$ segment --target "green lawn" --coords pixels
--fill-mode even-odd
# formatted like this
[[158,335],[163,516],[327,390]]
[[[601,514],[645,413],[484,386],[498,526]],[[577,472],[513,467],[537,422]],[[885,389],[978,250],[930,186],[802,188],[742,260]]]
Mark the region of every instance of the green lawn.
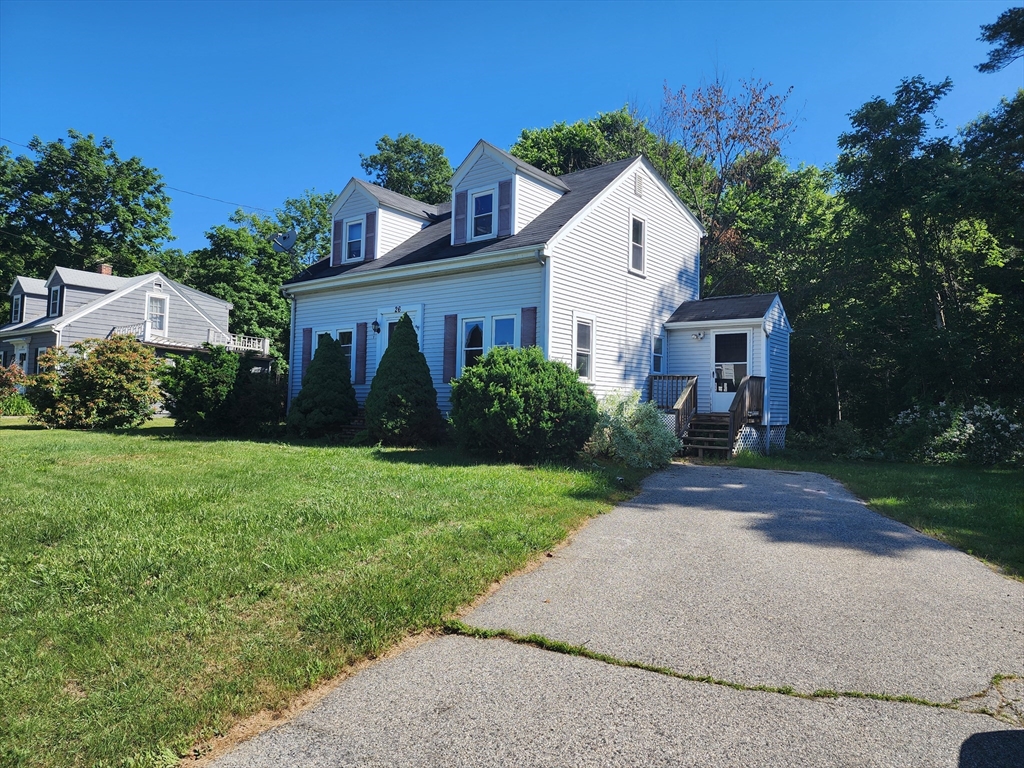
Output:
[[409,632],[436,625],[499,578],[551,547],[584,519],[607,510],[621,496],[612,472],[476,464],[448,451],[409,451],[232,441],[193,441],[170,437],[168,422],[127,435],[42,431],[15,419],[0,419],[0,763],[6,766],[146,765],[172,763],[198,740],[223,732],[236,717],[283,704],[296,692],[337,673],[354,660],[377,654]]
[[1024,581],[1024,471],[855,461],[814,461],[744,455],[735,460],[740,466],[820,472],[842,482],[873,509],[988,562],[1010,576]]

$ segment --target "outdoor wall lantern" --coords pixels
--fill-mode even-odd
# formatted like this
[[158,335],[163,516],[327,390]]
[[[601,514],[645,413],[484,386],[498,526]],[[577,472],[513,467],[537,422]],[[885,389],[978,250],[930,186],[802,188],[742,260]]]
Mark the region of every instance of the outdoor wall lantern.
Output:
[[693,333],[691,336],[692,339],[697,340],[701,340],[705,337],[703,336],[705,335],[703,331],[699,331],[701,332]]
[[379,334],[381,330],[381,326],[377,320],[374,320],[371,324],[372,329],[375,334]]

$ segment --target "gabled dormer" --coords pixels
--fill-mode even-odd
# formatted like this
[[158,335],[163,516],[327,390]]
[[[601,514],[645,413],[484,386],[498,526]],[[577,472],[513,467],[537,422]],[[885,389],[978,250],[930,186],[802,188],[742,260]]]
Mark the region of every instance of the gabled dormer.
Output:
[[329,208],[332,218],[332,240],[331,267],[370,261],[384,256],[398,245],[429,224],[438,213],[437,206],[423,203],[353,177]]
[[0,320],[0,325],[9,322],[13,324],[22,323],[42,317],[46,311],[46,301],[47,291],[45,281],[38,279],[18,276],[7,294],[11,297],[11,315],[7,318]]
[[456,245],[493,239],[517,234],[569,189],[563,182],[481,139],[456,171],[451,180],[453,192],[451,245]]

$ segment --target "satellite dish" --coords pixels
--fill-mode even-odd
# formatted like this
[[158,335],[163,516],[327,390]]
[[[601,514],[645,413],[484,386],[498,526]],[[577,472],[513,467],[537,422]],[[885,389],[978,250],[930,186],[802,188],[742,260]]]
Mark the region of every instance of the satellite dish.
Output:
[[273,237],[272,242],[273,247],[276,252],[290,252],[296,243],[297,237],[297,233],[293,227],[286,232],[282,233],[278,233]]

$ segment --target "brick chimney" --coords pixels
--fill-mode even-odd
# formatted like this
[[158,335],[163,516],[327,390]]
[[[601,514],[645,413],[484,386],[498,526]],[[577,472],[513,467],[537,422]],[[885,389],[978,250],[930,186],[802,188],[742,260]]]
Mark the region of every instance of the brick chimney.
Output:
[[112,275],[112,265],[108,263],[102,263],[97,266],[96,270],[99,274],[106,275]]

